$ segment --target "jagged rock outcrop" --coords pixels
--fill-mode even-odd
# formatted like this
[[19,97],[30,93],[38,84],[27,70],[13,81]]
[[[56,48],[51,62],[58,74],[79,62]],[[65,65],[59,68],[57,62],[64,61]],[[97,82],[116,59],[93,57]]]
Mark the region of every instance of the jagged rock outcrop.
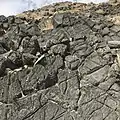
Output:
[[23,13],[16,15],[21,18],[31,19],[29,20],[33,19],[37,21],[39,20],[38,26],[44,30],[54,29],[53,28],[52,19],[55,14],[60,13],[69,12],[74,13],[78,13],[84,11],[86,8],[87,10],[87,4],[76,3],[70,2],[61,2],[59,3],[55,3],[51,5],[45,6],[36,10],[33,10],[27,11]]
[[119,4],[120,2],[120,0],[109,0],[109,3],[112,4]]
[[103,3],[98,5],[90,4],[89,7],[80,13],[72,13],[69,11],[56,14],[53,16],[51,22],[53,29],[45,30],[40,26],[40,20],[28,19],[24,17],[9,16],[9,17],[0,16],[0,120],[120,120],[120,114],[120,65],[120,21],[118,18],[120,14],[120,4],[114,5]]

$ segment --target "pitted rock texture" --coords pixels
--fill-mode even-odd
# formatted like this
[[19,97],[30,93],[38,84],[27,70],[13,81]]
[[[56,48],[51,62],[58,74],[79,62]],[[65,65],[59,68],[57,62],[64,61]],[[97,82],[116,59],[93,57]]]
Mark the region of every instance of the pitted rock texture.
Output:
[[53,29],[43,31],[39,25],[39,21],[11,16],[8,17],[0,16],[0,120],[120,120],[120,25],[110,19],[113,17],[120,15],[119,10],[120,4],[114,5],[114,6],[107,3],[104,3],[99,5],[90,4],[90,8],[78,14],[69,12],[55,14],[52,19]]

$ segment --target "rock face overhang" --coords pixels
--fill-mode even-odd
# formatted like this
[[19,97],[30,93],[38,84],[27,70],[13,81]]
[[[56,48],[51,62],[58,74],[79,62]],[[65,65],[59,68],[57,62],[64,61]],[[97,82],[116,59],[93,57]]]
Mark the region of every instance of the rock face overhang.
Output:
[[97,5],[90,4],[81,12],[71,12],[66,10],[62,12],[53,15],[51,19],[52,28],[45,30],[41,25],[41,20],[30,19],[23,17],[10,16],[8,17],[0,16],[0,112],[0,120],[89,120],[120,120],[120,112],[119,110],[120,100],[119,96],[120,92],[120,21],[119,17],[120,15],[120,4],[113,5],[106,3]]

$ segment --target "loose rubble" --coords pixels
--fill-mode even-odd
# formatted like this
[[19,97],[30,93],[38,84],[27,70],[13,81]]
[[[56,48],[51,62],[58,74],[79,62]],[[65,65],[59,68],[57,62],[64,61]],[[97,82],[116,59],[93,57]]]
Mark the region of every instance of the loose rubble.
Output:
[[108,3],[104,3],[97,5],[90,3],[88,8],[80,13],[72,12],[56,13],[52,18],[52,23],[53,28],[45,31],[40,25],[40,20],[31,19],[15,16],[8,16],[10,17],[0,16],[0,120],[119,120],[120,118],[120,25],[110,19],[116,15],[120,16],[120,4],[112,5]]

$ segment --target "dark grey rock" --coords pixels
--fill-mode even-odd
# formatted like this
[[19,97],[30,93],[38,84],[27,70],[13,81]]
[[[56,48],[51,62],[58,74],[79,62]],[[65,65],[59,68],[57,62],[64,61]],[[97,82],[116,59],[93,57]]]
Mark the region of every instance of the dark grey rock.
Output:
[[21,18],[16,17],[14,20],[15,23],[20,24],[24,22]]
[[[119,55],[120,47],[119,25],[112,23],[107,19],[109,15],[113,17],[120,12],[119,5],[112,6],[107,3],[103,3],[98,5],[91,4],[87,5],[87,9],[79,13],[59,13],[54,15],[53,20],[53,24],[54,28],[51,30],[43,30],[40,28],[41,24],[40,20],[36,20],[16,17],[12,16],[8,17],[0,17],[1,31],[4,31],[0,38],[0,120],[74,120],[120,120],[119,114],[120,84],[120,53]],[[62,4],[56,4],[54,8],[64,10],[68,7],[58,6]],[[38,12],[41,10],[34,10],[29,12]],[[78,4],[74,3],[72,4],[76,5]],[[48,9],[46,9],[46,10],[48,14]],[[81,3],[79,7],[81,8]]]
[[13,16],[8,16],[7,20],[8,18],[8,21],[9,24],[15,23],[14,22],[15,17]]
[[19,36],[22,37],[26,37],[27,35],[27,25],[23,24],[20,24],[19,27],[20,28],[19,32]]
[[120,37],[120,33],[119,31],[117,35]]
[[3,23],[3,27],[5,30],[8,29],[9,25],[8,23]]
[[3,23],[1,21],[0,23],[0,28],[4,27],[3,26]]
[[60,54],[61,56],[65,56],[67,48],[67,46],[63,44],[58,44],[51,47],[51,52],[55,54]]
[[55,71],[59,71],[57,70],[64,67],[64,63],[63,58],[59,55],[58,54],[55,58],[55,60],[52,67],[50,68],[51,70],[54,69]]
[[96,25],[91,29],[94,29],[92,30],[96,32],[101,29],[101,26],[100,25]]
[[64,26],[69,26],[73,25],[79,21],[78,18],[79,17],[77,17],[73,14],[72,14],[69,12],[65,13],[61,13],[54,15],[53,20],[53,26],[56,28],[60,26],[66,27]]
[[6,51],[6,50],[2,45],[1,43],[0,45],[0,54],[2,54],[8,51]]
[[120,31],[120,26],[114,25],[116,26],[111,27],[111,30],[117,33],[118,32]]
[[4,59],[2,58],[1,57],[0,64],[0,77],[4,75],[6,68],[6,64]]
[[22,55],[20,52],[13,52],[9,54],[8,57],[9,60],[13,62],[12,63],[18,67],[18,68],[23,66]]
[[23,47],[23,52],[25,53],[29,53],[35,55],[36,55],[37,51],[38,53],[40,49],[39,46],[37,39],[37,36],[33,36],[32,38],[28,37],[26,37],[22,40],[21,45],[22,49]]
[[120,41],[108,41],[108,46],[111,48],[119,48],[120,46]]
[[111,41],[112,41],[112,40],[110,36],[106,35],[105,37],[104,35],[104,39],[106,42]]
[[56,28],[61,25],[62,25],[63,20],[62,22],[63,18],[63,15],[65,14],[60,13],[62,14],[55,14],[55,16],[53,18],[53,26]]
[[0,37],[4,35],[5,33],[6,32],[2,29],[0,29]]
[[91,29],[95,24],[95,23],[89,19],[86,20],[87,23],[90,27]]
[[73,62],[77,60],[78,60],[77,56],[75,56],[69,55],[65,57],[65,60],[68,62]]
[[0,15],[0,22],[3,22],[1,23],[6,22],[7,22],[7,17],[3,16],[5,15]]
[[70,15],[72,14],[68,13],[65,13],[62,20],[62,25],[65,26],[69,26],[75,21],[71,21],[72,19],[70,21]]
[[70,69],[72,70],[76,70],[78,67],[80,63],[79,59],[78,61],[76,61],[72,63],[71,64]]
[[22,60],[24,65],[33,65],[35,60],[36,59],[38,58],[33,55],[28,53],[23,53],[22,56]]
[[119,37],[115,35],[111,37],[113,41],[120,41],[120,37]]
[[114,32],[110,32],[109,35],[110,37],[115,36],[115,33]]
[[68,67],[70,69],[74,70],[78,68],[80,62],[78,57],[75,55],[72,56],[70,55],[65,57],[66,63],[66,67]]
[[10,49],[15,50],[17,50],[19,47],[19,45],[21,41],[21,36],[20,38],[18,34],[19,32],[19,27],[17,25],[13,25],[13,27],[12,25],[4,36],[3,39],[7,48],[10,50]]
[[102,32],[103,37],[104,35],[108,35],[110,31],[109,32],[109,27],[108,29],[107,27],[103,29]]
[[37,83],[36,88],[37,90],[44,89],[48,88],[56,84],[58,80],[56,71],[52,70],[53,71],[50,71],[46,77],[47,78],[43,78],[45,79],[39,83]]
[[38,26],[36,25],[38,24],[31,24],[33,25],[29,25],[27,28],[27,32],[28,36],[35,36],[33,35],[39,36],[40,34],[40,30]]

